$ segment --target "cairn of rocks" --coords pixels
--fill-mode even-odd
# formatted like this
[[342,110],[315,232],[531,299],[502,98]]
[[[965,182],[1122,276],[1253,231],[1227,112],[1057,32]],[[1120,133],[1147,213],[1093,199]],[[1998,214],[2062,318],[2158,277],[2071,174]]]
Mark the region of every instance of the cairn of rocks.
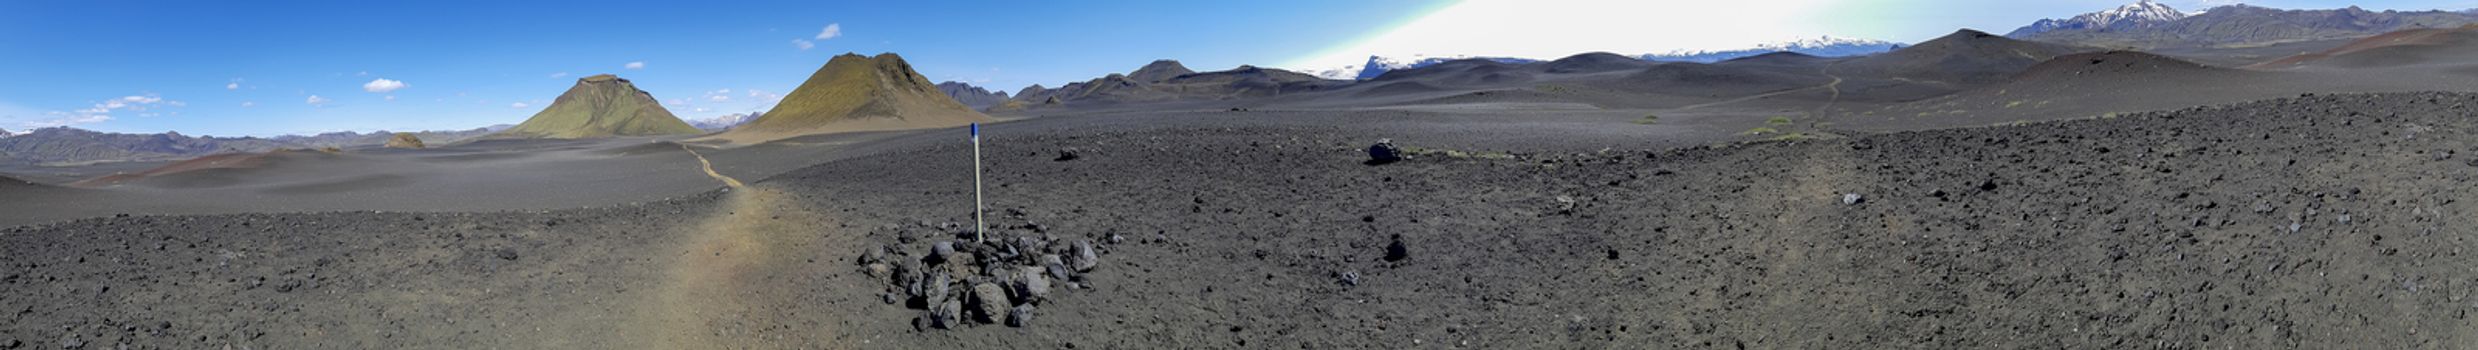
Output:
[[980,324],[1002,324],[1020,328],[1030,324],[1037,305],[1056,296],[1057,291],[1087,288],[1087,273],[1100,266],[1101,249],[1090,239],[1062,239],[1051,236],[1040,229],[992,231],[987,241],[975,242],[968,227],[957,234],[934,234],[925,239],[914,231],[953,232],[961,225],[947,224],[931,228],[920,225],[881,228],[898,232],[898,242],[864,249],[858,262],[865,273],[888,284],[881,297],[885,302],[923,311],[914,322],[919,329],[951,329]]

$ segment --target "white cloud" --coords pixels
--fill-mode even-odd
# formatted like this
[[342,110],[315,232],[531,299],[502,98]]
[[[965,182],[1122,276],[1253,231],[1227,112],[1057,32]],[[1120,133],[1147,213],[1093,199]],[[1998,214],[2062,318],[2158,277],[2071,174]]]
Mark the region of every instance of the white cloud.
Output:
[[97,123],[112,120],[110,115],[83,115],[60,112],[46,113],[54,118],[19,123],[26,127],[35,129]]
[[529,107],[529,104],[522,102],[518,102],[510,104],[510,108],[520,109]]
[[[1350,40],[1284,64],[1294,67],[1318,69],[1365,63],[1369,56],[1456,55],[1499,56],[1552,59],[1593,51],[1632,54],[1663,52],[1680,49],[1729,49],[1767,42],[1827,34],[1834,1],[1822,0],[1641,1],[1637,0],[1467,0],[1448,6],[1374,35]],[[1607,35],[1579,35],[1575,33],[1603,33]],[[1609,40],[1619,36],[1627,40]]]
[[238,83],[236,82],[232,82],[234,83],[229,83],[224,87],[228,90],[236,90],[240,87]]
[[88,108],[77,109],[72,111],[53,111],[44,113],[52,119],[22,123],[26,125],[43,127],[95,123],[112,120],[112,114],[120,112],[135,112],[141,116],[156,116],[161,114],[148,111],[165,107],[181,107],[187,105],[179,101],[167,100],[153,94],[132,95],[108,99],[91,104]]
[[686,105],[690,102],[685,99],[679,99],[675,98],[667,101],[667,104],[675,106],[682,106]]
[[694,109],[694,112],[707,112],[711,110],[708,108],[703,107],[699,107]]
[[387,93],[410,86],[400,81],[381,78],[369,82],[363,85],[363,90],[374,93]]
[[839,23],[829,23],[818,35],[814,36],[816,40],[826,40],[835,38],[841,36],[842,34]]
[[254,107],[256,105],[254,101],[245,101],[240,104],[241,107],[246,108]]
[[731,98],[727,95],[710,95],[709,98],[710,101],[719,102],[727,101]]
[[814,42],[808,40],[798,39],[792,39],[791,41],[794,46],[800,50],[808,50],[813,48],[816,46]]
[[559,72],[555,73],[549,74],[549,78],[560,78],[570,75],[566,72]]
[[305,101],[306,103],[311,105],[318,106],[325,104],[331,101],[331,100],[321,97],[317,95],[310,95]]
[[636,70],[645,68],[645,63],[642,61],[635,61],[624,64],[624,69]]
[[396,100],[396,96],[392,95],[386,95],[385,97],[384,95],[384,100],[388,101],[392,101]]

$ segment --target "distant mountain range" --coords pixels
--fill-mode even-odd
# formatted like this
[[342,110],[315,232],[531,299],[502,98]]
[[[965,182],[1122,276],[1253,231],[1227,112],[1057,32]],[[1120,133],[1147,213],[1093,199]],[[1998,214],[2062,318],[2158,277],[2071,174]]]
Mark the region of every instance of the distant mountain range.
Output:
[[2221,6],[2197,13],[2184,13],[2164,5],[2145,0],[2111,9],[2062,19],[2042,20],[2013,31],[2008,37],[2084,46],[2146,50],[2182,47],[2224,47],[2255,46],[2292,42],[2349,39],[2408,29],[2425,28],[2450,28],[2478,22],[2478,11],[2371,11],[2356,7],[2321,10],[2287,10],[2245,5]]
[[1373,79],[1388,71],[1426,67],[1449,61],[1469,59],[1478,59],[1513,64],[1536,63],[1544,60],[1525,58],[1473,56],[1467,55],[1447,55],[1441,56],[1416,55],[1409,57],[1396,57],[1370,56],[1366,63],[1321,70],[1313,70],[1306,73],[1326,79],[1349,80],[1362,80]]
[[2138,28],[2146,28],[2164,24],[2188,17],[2188,15],[2164,4],[2160,4],[2149,0],[2142,0],[2138,2],[2103,11],[2083,14],[2065,19],[2043,19],[2010,32],[2007,37],[2020,38],[2041,33],[2056,31],[2119,31]]
[[1867,55],[1885,52],[1904,47],[1902,43],[1868,39],[1845,38],[1829,36],[1810,38],[1783,42],[1762,44],[1746,49],[1707,51],[1676,51],[1665,53],[1639,55],[1637,58],[1654,61],[1676,61],[1710,63],[1777,52],[1791,52],[1820,57],[1842,57]]
[[937,84],[937,88],[949,96],[968,107],[976,110],[988,108],[1004,102],[1010,98],[1009,94],[1002,91],[994,92],[962,82],[949,81]]
[[[1741,49],[1717,50],[1676,50],[1668,52],[1633,55],[1639,60],[1710,63],[1777,52],[1792,52],[1821,57],[1840,57],[1866,55],[1889,51],[1903,47],[1902,43],[1877,40],[1822,36],[1813,38],[1761,44]],[[1426,67],[1455,60],[1478,59],[1510,64],[1524,64],[1546,62],[1542,59],[1461,55],[1416,55],[1409,57],[1371,56],[1366,63],[1306,72],[1327,79],[1350,80],[1365,80],[1374,79],[1389,71]]]
[[706,118],[684,120],[689,124],[701,130],[712,132],[727,130],[763,116],[763,112],[752,111],[754,112],[728,114]]
[[1203,101],[1266,97],[1300,92],[1315,91],[1346,85],[1349,81],[1323,78],[1304,73],[1245,65],[1233,69],[1220,71],[1196,72],[1173,60],[1157,60],[1126,74],[1113,74],[1083,82],[1070,83],[1055,89],[1034,85],[1026,88],[995,110],[1007,110],[1060,105],[1108,105],[1124,103],[1180,100]]
[[[109,133],[66,127],[54,127],[33,130],[0,138],[0,164],[41,165],[70,165],[100,162],[174,160],[227,152],[260,152],[290,148],[338,148],[381,145],[394,136],[394,132],[380,131],[370,133],[336,132],[311,135],[286,135],[267,138],[190,136],[174,132],[147,134]],[[505,129],[505,124],[465,130],[415,132],[416,136],[430,144],[446,144],[470,139]]]

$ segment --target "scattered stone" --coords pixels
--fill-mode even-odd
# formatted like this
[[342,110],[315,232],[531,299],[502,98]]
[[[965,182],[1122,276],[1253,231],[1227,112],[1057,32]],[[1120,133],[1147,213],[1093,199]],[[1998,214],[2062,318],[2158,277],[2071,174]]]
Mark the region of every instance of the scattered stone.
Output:
[[1079,159],[1079,149],[1072,147],[1064,148],[1057,151],[1058,155],[1053,161],[1069,161]]
[[1383,258],[1389,262],[1398,262],[1407,259],[1408,255],[1407,247],[1403,241],[1400,234],[1394,234],[1386,249],[1386,254]]
[[1852,193],[1845,193],[1841,198],[1843,205],[1853,205],[1862,203],[1864,199],[1860,194]]
[[1016,306],[1009,311],[1007,318],[1007,325],[1014,327],[1026,327],[1033,317],[1034,306],[1030,304],[1024,304]]
[[1005,315],[1008,307],[1013,304],[1008,300],[1003,288],[996,284],[984,282],[974,285],[973,290],[974,303],[976,304],[981,320],[986,323],[997,323],[1003,320],[1001,315]]
[[22,345],[21,341],[14,339],[9,339],[5,340],[0,340],[0,349],[15,349],[21,347]]
[[86,344],[86,342],[78,336],[73,334],[61,341],[61,349],[82,349]]
[[929,311],[928,315],[932,327],[943,329],[954,329],[960,326],[961,316],[963,306],[961,301],[949,299],[945,301]]
[[1113,233],[1107,238],[1107,242],[1111,244],[1119,244],[1123,242],[1125,238],[1119,234]]
[[1404,159],[1401,149],[1392,144],[1390,139],[1382,139],[1377,143],[1369,147],[1368,151],[1370,159],[1365,162],[1365,164],[1372,165],[1379,165],[1388,164],[1400,161]]
[[515,260],[519,258],[519,254],[513,249],[500,249],[494,253],[497,258],[504,260]]
[[932,244],[931,255],[933,262],[942,263],[949,261],[956,251],[953,241],[940,241]]
[[885,261],[885,248],[873,246],[863,250],[859,263],[864,265],[881,262]]
[[1082,272],[1089,271],[1098,266],[1098,259],[1097,254],[1090,241],[1084,240],[1078,240],[1074,246],[1074,253],[1072,257],[1072,266],[1078,272]]
[[866,266],[864,271],[872,278],[885,278],[893,274],[893,267],[887,264],[881,263],[871,263]]
[[895,304],[899,302],[901,298],[894,293],[889,292],[887,293],[882,293],[882,298],[884,303],[889,304]]
[[1346,286],[1355,286],[1361,283],[1361,275],[1355,271],[1347,271],[1339,274],[1338,278],[1341,283]]
[[937,270],[932,273],[932,277],[928,279],[928,285],[925,290],[930,301],[949,299],[950,291],[951,277],[943,270]]
[[1020,276],[1016,279],[1018,294],[1022,302],[1028,304],[1046,300],[1051,291],[1051,285],[1049,280],[1045,275],[1046,269],[1038,267],[1022,267],[1019,272]]

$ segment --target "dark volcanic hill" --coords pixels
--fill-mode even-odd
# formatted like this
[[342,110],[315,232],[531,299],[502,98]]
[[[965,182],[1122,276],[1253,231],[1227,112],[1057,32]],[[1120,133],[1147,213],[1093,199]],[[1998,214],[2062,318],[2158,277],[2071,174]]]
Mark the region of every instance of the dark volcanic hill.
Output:
[[1195,72],[1176,60],[1163,59],[1152,62],[1128,74],[1128,78],[1142,82],[1160,82]]
[[1659,63],[1616,54],[1604,52],[1593,52],[1566,57],[1539,64],[1546,73],[1592,73],[1642,69],[1653,66]]
[[1964,29],[1949,35],[1886,53],[1850,59],[1834,67],[1835,72],[1962,84],[1980,84],[1998,82],[2029,67],[2061,55],[2095,50],[2056,44],[2017,40],[1973,30]]
[[2321,10],[2287,10],[2245,5],[2229,5],[2210,9],[2206,12],[2160,23],[2122,27],[2065,28],[2043,31],[2019,32],[2015,38],[2077,45],[2148,50],[2178,47],[2227,47],[2265,45],[2279,43],[2354,38],[2407,29],[2424,28],[2448,28],[2478,22],[2478,13],[2435,11],[2400,12],[2396,11],[2370,11],[2356,7]]
[[986,89],[961,82],[949,81],[937,84],[939,90],[967,107],[978,110],[988,108],[1004,102],[1011,98],[1005,91],[993,92]]
[[681,120],[666,109],[649,94],[635,87],[631,81],[607,73],[581,78],[549,106],[516,127],[491,135],[498,138],[554,138],[563,139],[626,136],[683,135],[702,133],[699,129]]
[[2283,69],[2305,67],[2326,67],[2342,69],[2392,67],[2427,64],[2468,64],[2478,60],[2478,23],[2454,28],[2414,29],[2388,33],[2357,40],[2336,48],[2292,56],[2248,66],[2255,69]]
[[1175,60],[1157,60],[1128,74],[1113,74],[1082,82],[1071,83],[1055,89],[1046,89],[1038,85],[1028,87],[1014,97],[1009,105],[1033,108],[1044,108],[1060,106],[1104,106],[1133,103],[1216,101],[1258,98],[1319,91],[1349,85],[1350,81],[1326,79],[1303,73],[1245,65],[1230,70],[1193,73]]

